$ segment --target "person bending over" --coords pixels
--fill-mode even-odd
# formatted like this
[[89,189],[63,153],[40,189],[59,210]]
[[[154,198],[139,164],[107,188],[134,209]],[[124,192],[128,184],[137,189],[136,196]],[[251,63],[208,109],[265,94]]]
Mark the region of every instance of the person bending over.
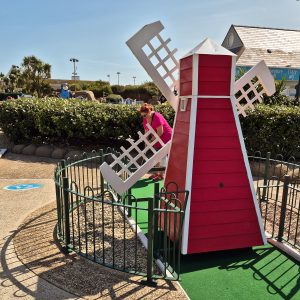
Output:
[[[149,130],[148,129],[146,125],[148,123],[154,130],[161,139],[165,144],[169,141],[171,140],[172,134],[172,128],[168,123],[162,114],[158,113],[160,112],[155,112],[153,106],[147,103],[144,103],[139,110],[141,115],[143,118],[143,125],[145,132]],[[149,177],[155,181],[158,181],[163,179],[163,172],[158,172],[154,174]],[[162,161],[155,166],[160,168],[161,164],[166,167],[166,161],[167,157],[164,157]],[[161,145],[158,141],[153,147],[157,150],[161,149]],[[154,137],[151,137],[151,140],[154,140]]]

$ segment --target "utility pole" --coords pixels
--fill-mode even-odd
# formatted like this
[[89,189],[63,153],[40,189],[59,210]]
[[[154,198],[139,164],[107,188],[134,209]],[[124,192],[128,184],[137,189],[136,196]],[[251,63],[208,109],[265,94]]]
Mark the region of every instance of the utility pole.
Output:
[[135,85],[136,76],[131,77],[133,78],[134,84]]
[[300,94],[300,74],[299,77],[298,83],[295,87],[296,91],[295,99],[298,103],[299,100]]
[[110,74],[107,75],[109,83],[110,85]]

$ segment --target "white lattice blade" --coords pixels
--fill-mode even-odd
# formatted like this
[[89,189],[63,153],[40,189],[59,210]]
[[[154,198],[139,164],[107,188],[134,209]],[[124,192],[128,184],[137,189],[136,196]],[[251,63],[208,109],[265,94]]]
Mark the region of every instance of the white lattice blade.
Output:
[[118,194],[122,194],[130,188],[143,176],[148,173],[150,169],[154,167],[156,164],[162,160],[162,158],[168,155],[170,147],[170,141],[159,150],[144,164],[134,173],[125,181],[122,180],[109,165],[105,161],[100,167],[100,171],[102,175],[110,185]]
[[264,59],[257,64],[253,67],[239,79],[235,82],[234,91],[236,93],[244,87],[242,86],[244,86],[252,80],[255,76],[259,78],[266,94],[269,96],[273,95],[276,91],[274,78],[269,69],[264,61]]
[[266,64],[264,60],[263,60],[257,64],[256,67],[257,71],[257,75],[256,75],[260,80],[265,92],[267,96],[272,96],[276,91],[275,82],[274,78]]
[[[158,34],[165,28],[160,21],[156,22],[152,23],[145,26],[141,29],[126,42],[128,46],[140,63],[144,68],[150,77],[157,86],[174,109],[176,112],[178,105],[178,97],[174,95],[174,94],[171,88],[172,86],[175,86],[176,80],[173,75],[174,72],[165,72],[170,76],[168,76],[172,81],[171,87],[167,83],[151,61],[149,57],[153,57],[153,49],[151,55],[146,55],[142,48],[146,45],[151,46],[150,42],[153,38],[158,36],[161,43],[161,38]],[[166,49],[169,54],[170,51],[167,45],[170,39],[167,39],[164,43],[162,48]],[[172,55],[168,58],[173,60],[178,70],[178,62]],[[166,64],[164,62],[160,65],[165,69],[167,69]],[[171,53],[175,53],[172,50]],[[154,55],[158,55],[155,52]],[[161,58],[162,61],[165,58]]]
[[[245,118],[246,114],[246,109],[254,109],[254,104],[258,102],[262,102],[262,98],[263,94],[270,96],[274,94],[276,90],[275,87],[275,82],[274,78],[271,73],[264,61],[261,61],[256,65],[252,68],[238,80],[234,83],[234,96],[239,92],[242,94],[236,100],[237,110],[238,108],[238,114],[242,114]],[[253,84],[252,82],[256,76],[259,81]],[[262,89],[260,92],[258,89],[259,85],[261,85]],[[250,86],[246,91],[244,88],[245,86]],[[246,101],[246,103],[241,104],[240,101]],[[251,99],[249,94],[252,93]]]

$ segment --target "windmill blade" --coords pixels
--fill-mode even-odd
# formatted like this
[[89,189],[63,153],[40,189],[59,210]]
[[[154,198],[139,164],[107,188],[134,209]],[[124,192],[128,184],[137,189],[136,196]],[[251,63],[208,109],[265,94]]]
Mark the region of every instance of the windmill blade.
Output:
[[276,90],[274,78],[271,73],[269,69],[263,60],[262,60],[245,74],[241,78],[235,82],[234,87],[234,93],[236,100],[237,109],[239,115],[241,114],[246,118],[246,109],[254,109],[254,103],[260,102],[261,103],[263,99],[263,94],[270,96],[274,94]]
[[146,25],[127,41],[126,43],[130,49],[156,85],[160,90],[176,112],[178,103],[178,97],[174,95],[173,90],[177,82],[176,78],[177,76],[179,65],[174,55],[177,51],[177,48],[171,51],[168,46],[168,44],[171,40],[169,37],[166,41],[160,36],[160,32],[165,28],[160,21],[158,21],[153,23]]
[[[116,192],[119,194],[123,193],[134,185],[137,181],[166,156],[168,155],[171,142],[164,143],[157,134],[155,130],[147,123],[148,132],[147,130],[144,135],[138,131],[139,139],[135,141],[131,139],[127,139],[131,146],[127,149],[121,146],[121,153],[118,157],[112,154],[113,161],[108,165],[105,161],[100,167],[100,171],[102,175]],[[161,145],[161,149],[156,149],[154,145],[158,143]],[[141,149],[141,144],[145,145],[142,151]],[[155,138],[150,141],[149,136]],[[135,170],[131,170],[133,166]],[[132,152],[135,152],[134,156]],[[124,175],[126,175],[124,180]]]

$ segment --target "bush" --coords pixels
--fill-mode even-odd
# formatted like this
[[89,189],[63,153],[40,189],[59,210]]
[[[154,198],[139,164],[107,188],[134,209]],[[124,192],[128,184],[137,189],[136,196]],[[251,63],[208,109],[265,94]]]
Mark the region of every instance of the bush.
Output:
[[151,82],[147,82],[141,85],[130,85],[122,86],[114,85],[111,87],[114,94],[118,94],[122,96],[124,99],[128,98],[140,100],[145,101],[149,101],[154,96],[159,97],[161,94],[159,90],[155,85],[155,84]]
[[274,154],[280,153],[287,158],[291,155],[299,155],[300,141],[299,129],[300,123],[300,108],[295,106],[290,106],[274,105],[270,106],[262,104],[255,106],[255,111],[248,111],[247,117],[240,117],[246,147],[249,153],[260,150],[264,156],[269,151]]
[[114,104],[118,104],[122,102],[122,97],[119,95],[113,94],[111,94],[106,97],[106,102],[109,103]]
[[299,106],[299,99],[292,99],[289,97],[283,94],[284,89],[285,91],[286,85],[286,80],[284,79],[280,80],[276,80],[275,82],[275,86],[276,90],[274,94],[272,96],[268,96],[264,95],[263,102],[264,104],[273,105],[278,105],[295,106]]
[[[95,144],[102,144],[116,142],[124,142],[128,137],[137,138],[137,130],[142,130],[142,121],[140,115],[137,110],[138,106],[124,105],[115,105],[99,103],[94,101],[83,101],[76,99],[63,100],[56,98],[39,99],[30,98],[4,102],[0,106],[0,126],[5,134],[9,137],[16,143],[30,142],[43,143],[61,142],[72,144],[84,143]],[[175,116],[173,109],[168,105],[159,105],[155,108],[164,114],[170,123]]]

